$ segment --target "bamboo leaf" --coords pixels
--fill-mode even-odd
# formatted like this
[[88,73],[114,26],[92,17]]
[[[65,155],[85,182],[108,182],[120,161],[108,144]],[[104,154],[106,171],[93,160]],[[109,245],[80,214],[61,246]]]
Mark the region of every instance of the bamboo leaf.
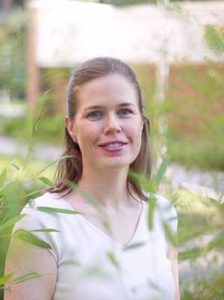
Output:
[[180,260],[193,260],[207,253],[207,249],[203,247],[195,247],[197,248],[193,248],[185,251],[180,252],[178,256]]
[[1,277],[0,278],[0,286],[5,284],[12,276],[14,273],[15,272],[11,272],[11,273],[5,275]]
[[163,178],[164,178],[167,168],[169,164],[169,160],[166,158],[164,158],[161,163],[159,168],[155,176],[155,182],[156,180],[157,184],[160,184],[161,183]]
[[52,228],[49,228],[45,229],[39,229],[31,230],[31,232],[60,232],[62,231],[58,230]]
[[23,213],[22,215],[18,215],[10,219],[2,225],[0,227],[0,232],[10,227],[15,225],[15,223],[22,219],[25,215]]
[[177,247],[177,237],[175,233],[174,233],[170,227],[167,222],[163,222],[163,226],[165,233],[166,236],[173,246]]
[[106,253],[108,254],[107,255],[111,263],[117,268],[119,268],[119,264],[117,259],[114,253],[110,251]]
[[39,180],[43,182],[45,184],[51,187],[54,186],[54,183],[51,181],[46,177],[39,177]]
[[70,214],[81,214],[81,212],[73,210],[67,209],[58,208],[48,207],[39,206],[38,208],[37,206],[37,210],[48,213],[53,214],[57,213]]
[[7,169],[6,168],[1,172],[0,177],[0,183],[1,183],[5,182],[7,175]]
[[45,171],[53,165],[61,161],[62,160],[69,158],[75,157],[72,155],[66,155],[68,156],[64,156],[46,165],[44,168],[40,170],[38,174],[39,174],[39,175]]
[[155,187],[155,183],[144,175],[145,174],[140,174],[135,172],[131,170],[129,170],[128,176],[134,180],[137,184],[141,186],[144,191],[147,192],[153,193],[156,189]]
[[11,166],[15,168],[16,170],[20,170],[20,168],[17,164],[13,163],[11,163]]
[[145,245],[146,242],[137,242],[139,243],[134,243],[130,245],[129,245],[126,247],[125,247],[124,251],[134,249],[142,246]]
[[24,230],[18,230],[13,234],[13,238],[14,237],[28,243],[44,248],[49,249],[51,249],[51,246],[46,242],[40,239],[28,231]]
[[12,283],[15,285],[21,283],[35,278],[39,278],[44,276],[47,274],[40,274],[35,272],[32,272],[28,273],[24,275],[18,277],[14,279]]
[[150,231],[153,229],[153,219],[156,207],[157,201],[158,200],[154,197],[150,197],[149,199],[148,214],[148,227]]

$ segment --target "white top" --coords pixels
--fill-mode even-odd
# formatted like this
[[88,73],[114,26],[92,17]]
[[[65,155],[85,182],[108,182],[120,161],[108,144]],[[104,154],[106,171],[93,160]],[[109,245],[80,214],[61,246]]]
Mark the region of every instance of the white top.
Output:
[[161,299],[169,300],[175,298],[175,285],[173,276],[171,270],[171,264],[167,257],[167,247],[169,243],[165,237],[163,226],[165,221],[175,233],[177,229],[177,218],[176,211],[166,198],[156,195],[157,205],[153,216],[153,229],[150,231],[147,226],[148,210],[150,203],[143,202],[143,209],[134,235],[131,241],[124,247],[119,245],[89,222],[81,214],[49,213],[36,209],[41,206],[68,209],[74,211],[70,204],[57,194],[49,193],[45,193],[44,195],[29,202],[23,209],[21,213],[27,215],[15,225],[14,232],[19,229],[23,229],[27,230],[53,228],[61,232],[31,232],[49,244],[51,248],[49,250],[55,258],[58,270],[56,287],[53,300],[91,300],[144,300]]

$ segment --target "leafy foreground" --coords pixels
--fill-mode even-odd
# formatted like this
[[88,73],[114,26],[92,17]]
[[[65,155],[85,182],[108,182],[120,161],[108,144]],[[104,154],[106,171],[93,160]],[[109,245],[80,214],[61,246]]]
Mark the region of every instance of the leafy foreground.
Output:
[[[224,226],[223,222],[224,212],[224,207],[223,202],[206,198],[202,198],[197,195],[184,190],[173,190],[168,183],[166,195],[176,207],[178,212],[179,226],[178,238],[179,244],[180,280],[182,299],[224,299],[224,278],[222,270],[224,266],[224,262],[222,256],[224,248]],[[9,274],[4,274],[4,262],[11,233],[13,226],[24,216],[19,214],[22,208],[27,202],[41,194],[41,190],[47,187],[51,187],[53,183],[50,177],[46,177],[42,171],[36,172],[36,178],[26,178],[27,174],[21,166],[16,163],[12,163],[1,172],[0,177],[0,277],[0,299],[3,299],[3,293],[4,287],[9,293],[13,285],[19,284],[25,281],[45,276],[47,274],[38,274],[34,272],[27,273],[12,280],[13,272]],[[141,184],[144,190],[151,193],[158,190],[165,182],[164,177],[168,163],[164,158],[157,172],[151,181],[147,180],[144,176],[130,172],[130,175]],[[29,232],[24,230],[20,230],[15,233],[13,237],[44,248],[49,248],[49,245],[36,237],[34,232]],[[75,214],[80,213],[74,210],[68,210],[45,207],[39,207],[40,210],[50,214],[60,213]],[[152,227],[153,214],[156,206],[156,199],[150,198],[151,204],[148,215],[148,223],[149,231]],[[164,223],[164,229],[171,243],[177,244],[176,238],[170,230],[168,225]],[[115,267],[119,269],[119,265],[115,253],[108,253],[108,259]],[[103,276],[99,270],[95,269],[88,271],[89,276]],[[128,246],[125,251],[142,246],[142,244],[134,244]],[[56,231],[54,228],[39,229],[48,232]],[[94,200],[88,198],[90,202]],[[46,172],[47,167],[43,168]],[[97,204],[92,202],[93,206]]]

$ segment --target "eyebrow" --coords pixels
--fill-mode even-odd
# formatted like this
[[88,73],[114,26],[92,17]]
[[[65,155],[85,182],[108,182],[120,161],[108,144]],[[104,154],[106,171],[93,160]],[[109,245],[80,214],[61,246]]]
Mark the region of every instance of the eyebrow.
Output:
[[[106,106],[95,105],[94,106],[90,106],[85,108],[84,111],[86,111],[96,109],[101,109],[105,107]],[[132,103],[126,102],[124,103],[122,103],[117,106],[120,107],[134,106]]]

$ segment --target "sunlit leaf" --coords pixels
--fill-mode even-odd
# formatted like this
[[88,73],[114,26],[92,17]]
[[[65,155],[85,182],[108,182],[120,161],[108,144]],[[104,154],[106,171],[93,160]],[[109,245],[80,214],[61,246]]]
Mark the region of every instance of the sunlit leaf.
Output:
[[51,246],[49,244],[42,240],[37,237],[28,231],[24,230],[18,230],[13,234],[13,238],[14,237],[28,243],[44,248],[51,249]]
[[12,276],[14,273],[15,272],[11,272],[11,273],[5,275],[1,277],[0,278],[0,286],[5,284]]
[[6,180],[7,174],[7,169],[6,168],[1,172],[0,177],[0,183],[2,183]]
[[47,178],[45,177],[40,177],[39,180],[43,182],[45,184],[51,187],[54,186],[54,183]]
[[0,227],[0,232],[10,227],[15,225],[15,223],[22,219],[25,215],[23,214],[19,215],[18,215],[14,217],[13,217],[7,221],[2,225]]

